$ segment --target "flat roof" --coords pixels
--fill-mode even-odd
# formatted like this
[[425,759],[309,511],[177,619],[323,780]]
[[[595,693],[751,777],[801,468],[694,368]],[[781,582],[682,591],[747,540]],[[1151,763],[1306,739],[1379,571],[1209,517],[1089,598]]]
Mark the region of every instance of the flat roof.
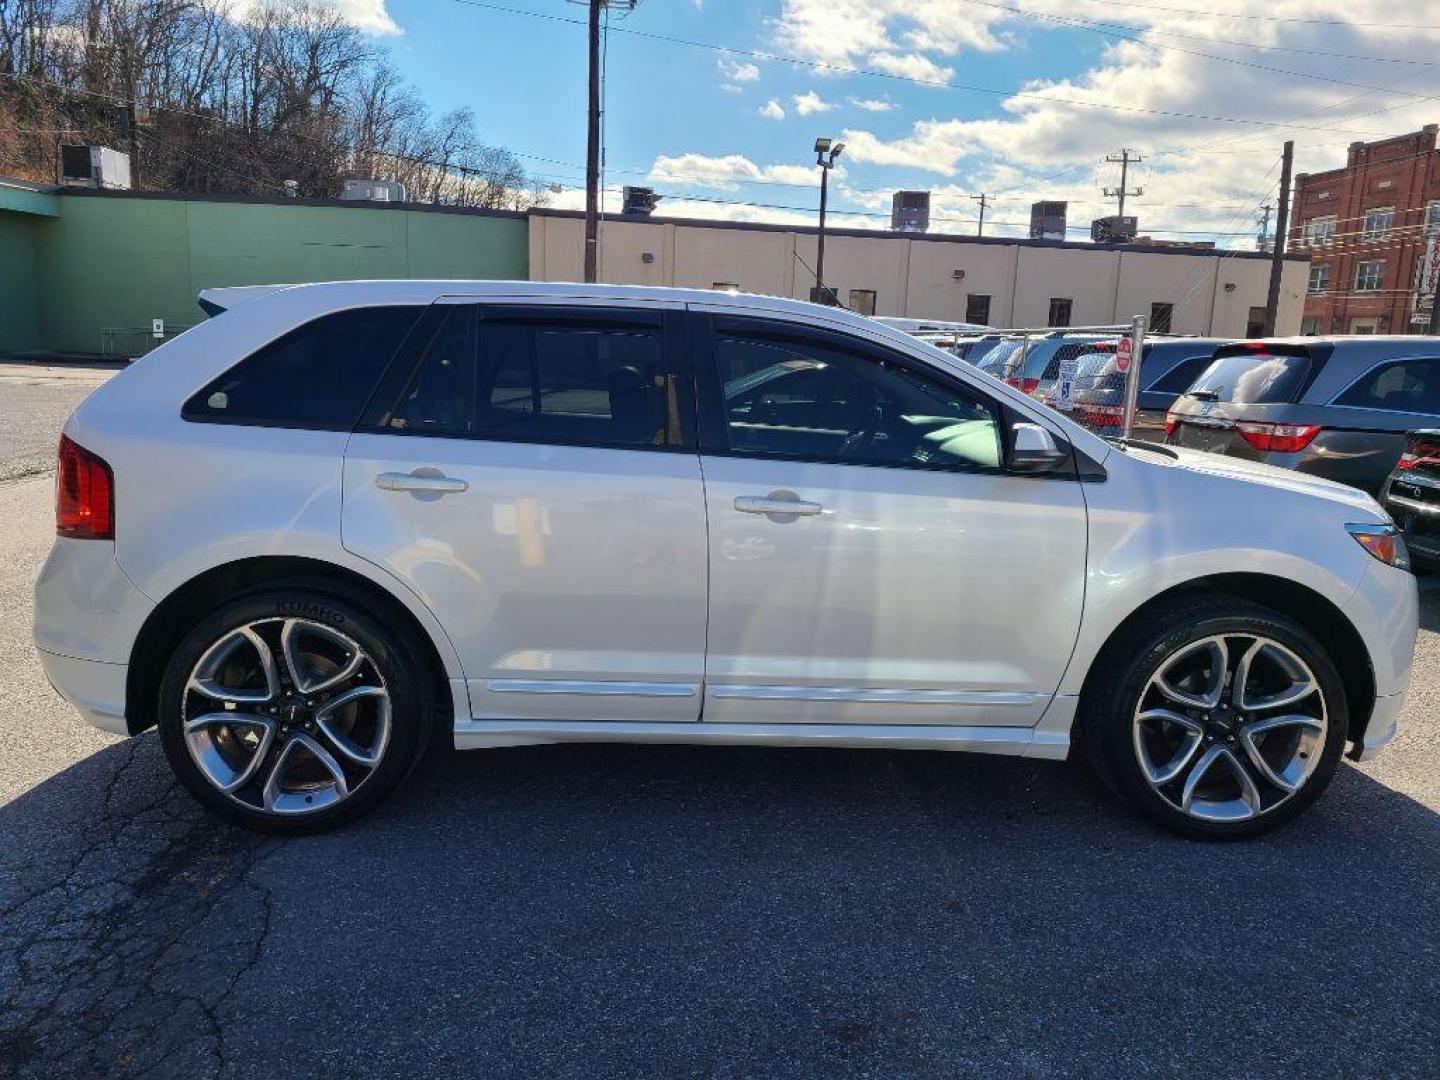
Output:
[[[1113,251],[1208,257],[1270,260],[1270,253],[1218,248],[1195,248],[1157,244],[1106,244],[1013,237],[983,236],[929,232],[899,232],[887,229],[861,229],[826,227],[826,237],[843,236],[874,239],[910,240],[978,245],[1015,246],[1086,251]],[[736,231],[818,233],[816,226],[669,217],[658,213],[653,215],[604,214],[604,220],[646,224],[670,224],[693,228],[727,229]],[[542,217],[583,218],[583,212],[542,207],[530,210],[529,214]],[[1286,254],[1285,260],[1310,262],[1310,254]]]

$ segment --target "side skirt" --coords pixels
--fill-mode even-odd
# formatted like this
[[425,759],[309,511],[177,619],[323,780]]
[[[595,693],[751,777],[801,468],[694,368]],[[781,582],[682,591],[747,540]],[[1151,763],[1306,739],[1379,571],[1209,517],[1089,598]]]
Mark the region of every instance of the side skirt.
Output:
[[1069,726],[1043,724],[1033,729],[915,725],[677,723],[469,720],[456,723],[453,740],[457,749],[476,749],[572,742],[840,747],[969,751],[1062,760],[1068,755]]

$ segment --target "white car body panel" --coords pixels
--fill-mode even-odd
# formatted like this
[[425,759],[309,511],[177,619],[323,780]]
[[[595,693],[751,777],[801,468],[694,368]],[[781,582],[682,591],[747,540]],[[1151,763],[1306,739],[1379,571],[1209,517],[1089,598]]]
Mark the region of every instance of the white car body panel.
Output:
[[[1344,531],[1344,523],[1388,521],[1373,499],[1346,488],[1229,459],[1122,451],[937,349],[866,317],[794,301],[683,290],[502,282],[347,282],[248,290],[241,310],[196,326],[118,374],[75,411],[65,433],[114,467],[118,541],[59,541],[37,589],[36,632],[52,682],[96,724],[124,731],[126,667],[135,635],[154,606],[200,574],[241,559],[280,555],[325,561],[366,577],[405,605],[431,640],[456,697],[456,743],[475,746],[586,739],[918,746],[1063,756],[1084,677],[1105,642],[1126,617],[1164,589],[1215,574],[1259,573],[1303,585],[1345,612],[1366,647],[1379,697],[1362,752],[1369,756],[1392,735],[1412,661],[1418,608],[1413,577],[1375,561]],[[179,404],[245,355],[305,321],[347,306],[433,303],[446,297],[685,307],[825,326],[924,360],[1065,439],[1108,471],[1103,482],[966,475],[856,466],[786,466],[750,459],[448,440],[443,463],[420,439],[184,422]],[[374,487],[374,474],[430,464],[476,470],[467,497],[426,502]],[[758,516],[721,514],[736,494],[766,494],[774,485],[829,503],[833,516],[780,524]],[[717,696],[715,686],[773,686],[793,696]],[[538,595],[571,622],[556,624],[522,602]],[[1007,605],[1011,622],[999,628],[992,608]],[[553,581],[527,575],[543,566],[557,571]],[[938,619],[953,604],[961,619]]]

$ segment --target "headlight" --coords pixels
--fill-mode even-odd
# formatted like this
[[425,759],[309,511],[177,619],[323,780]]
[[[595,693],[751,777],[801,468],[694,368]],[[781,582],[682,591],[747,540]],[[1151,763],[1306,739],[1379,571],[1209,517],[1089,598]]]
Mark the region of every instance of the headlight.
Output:
[[1410,570],[1410,562],[1407,549],[1400,531],[1394,524],[1347,524],[1345,528],[1359,544],[1380,561],[1400,569]]

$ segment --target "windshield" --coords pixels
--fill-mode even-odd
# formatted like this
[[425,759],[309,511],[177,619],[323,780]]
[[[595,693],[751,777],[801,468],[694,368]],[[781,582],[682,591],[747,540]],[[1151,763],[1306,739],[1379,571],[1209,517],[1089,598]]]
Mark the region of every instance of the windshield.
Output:
[[1200,375],[1186,396],[1208,400],[1241,404],[1268,404],[1291,403],[1297,398],[1310,370],[1310,359],[1306,356],[1279,355],[1247,352],[1219,357]]

